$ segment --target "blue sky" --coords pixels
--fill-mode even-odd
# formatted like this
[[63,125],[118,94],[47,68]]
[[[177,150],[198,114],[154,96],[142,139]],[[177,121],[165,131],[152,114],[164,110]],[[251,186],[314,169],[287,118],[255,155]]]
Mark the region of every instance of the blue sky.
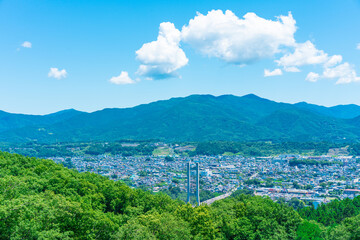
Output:
[[[195,94],[227,94],[242,95],[253,93],[272,100],[292,103],[302,101],[328,106],[353,103],[360,105],[360,51],[356,48],[360,41],[360,1],[303,1],[195,1],[110,1],[0,0],[0,110],[17,113],[44,114],[70,108],[86,111],[115,107],[129,107],[158,100]],[[270,70],[274,76],[264,76],[264,69]],[[276,16],[285,16],[287,23]],[[158,42],[159,26],[162,33]]]

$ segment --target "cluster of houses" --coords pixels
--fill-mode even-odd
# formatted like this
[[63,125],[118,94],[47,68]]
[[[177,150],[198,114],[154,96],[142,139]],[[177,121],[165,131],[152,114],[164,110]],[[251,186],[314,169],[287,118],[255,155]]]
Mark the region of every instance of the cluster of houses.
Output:
[[[354,198],[355,196],[360,195],[360,184],[359,179],[360,173],[359,169],[360,165],[360,158],[347,156],[334,157],[324,156],[320,157],[284,155],[283,156],[274,158],[263,158],[255,159],[253,164],[248,165],[253,172],[257,172],[256,178],[260,181],[254,182],[250,182],[246,187],[253,190],[256,195],[267,196],[274,200],[281,198],[288,200],[295,198],[312,202],[316,205],[320,203],[326,203],[334,199]],[[319,164],[300,164],[292,166],[288,163],[295,157],[299,160],[314,160],[319,162]],[[325,161],[329,164],[320,164]]]
[[[275,200],[281,198],[289,199],[296,198],[316,202],[327,202],[334,198],[340,198],[353,197],[360,194],[360,185],[359,176],[360,158],[346,156],[338,157],[331,157],[327,156],[319,157],[288,155],[269,157],[250,158],[239,156],[198,156],[194,157],[176,156],[169,157],[161,156],[136,156],[124,157],[120,155],[100,155],[96,156],[80,156],[69,158],[51,157],[56,163],[65,163],[70,161],[72,166],[80,172],[94,172],[106,176],[114,180],[122,180],[134,187],[157,191],[168,189],[172,187],[179,187],[181,191],[186,191],[186,165],[188,161],[199,162],[200,166],[200,185],[202,190],[208,190],[212,192],[225,193],[237,188],[244,188],[253,190],[256,195],[267,196]],[[304,164],[298,164],[292,167],[288,162],[295,158],[301,160],[312,160],[319,161],[319,164],[308,165]],[[325,165],[320,163],[325,160],[331,164]]]

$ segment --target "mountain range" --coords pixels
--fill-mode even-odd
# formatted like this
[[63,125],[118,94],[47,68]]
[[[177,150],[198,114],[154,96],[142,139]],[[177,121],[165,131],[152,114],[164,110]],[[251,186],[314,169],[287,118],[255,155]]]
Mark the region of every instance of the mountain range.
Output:
[[346,141],[360,141],[360,106],[354,105],[340,105],[332,107],[326,107],[302,102],[294,104],[280,103],[249,94],[241,97],[230,95],[215,96],[209,95],[191,95],[187,97],[164,100],[129,108],[117,108],[105,109],[89,113],[70,109],[47,115],[34,115],[14,114],[0,111],[0,142],[10,142],[15,143],[34,141],[45,143],[83,141],[113,141],[125,139],[145,140],[154,139],[168,141],[209,141],[213,140],[236,141],[329,141],[333,142]]

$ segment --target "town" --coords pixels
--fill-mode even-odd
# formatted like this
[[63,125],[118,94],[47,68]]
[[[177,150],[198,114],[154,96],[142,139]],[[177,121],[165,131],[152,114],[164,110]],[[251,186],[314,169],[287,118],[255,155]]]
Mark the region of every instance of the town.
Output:
[[[56,157],[50,157],[57,163],[61,163],[70,168],[74,168],[80,172],[91,172],[100,174],[116,181],[121,180],[133,187],[149,190],[153,192],[165,191],[176,187],[182,192],[186,192],[186,164],[190,161],[200,163],[200,191],[209,191],[218,195],[225,194],[235,190],[246,189],[257,195],[268,196],[275,201],[282,199],[286,201],[296,198],[316,206],[321,203],[326,203],[334,199],[353,198],[360,193],[359,171],[360,163],[360,158],[351,156],[304,156],[289,154],[267,157],[244,157],[236,155],[230,156],[199,156],[191,157],[175,155],[169,156],[127,156],[102,154],[96,156]],[[200,199],[204,201],[208,199]]]

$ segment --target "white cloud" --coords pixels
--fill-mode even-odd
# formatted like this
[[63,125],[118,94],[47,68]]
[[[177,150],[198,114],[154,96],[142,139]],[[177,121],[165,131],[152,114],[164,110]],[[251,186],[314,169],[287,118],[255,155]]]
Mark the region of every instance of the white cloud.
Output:
[[220,10],[213,10],[204,15],[198,13],[196,17],[190,20],[188,25],[182,27],[182,37],[183,41],[189,44],[196,49],[200,50],[202,53],[211,57],[216,57],[230,63],[239,64],[247,64],[257,60],[270,57],[279,52],[282,46],[293,46],[295,43],[294,34],[296,30],[296,23],[290,12],[288,16],[281,16],[275,21],[269,20],[259,17],[254,13],[248,13],[244,15],[242,19],[238,18],[232,11],[228,10],[224,13]]
[[292,66],[290,67],[284,67],[284,70],[287,72],[300,72],[300,69],[296,67]]
[[21,46],[25,48],[31,48],[32,47],[32,43],[28,41],[26,41],[22,43]]
[[282,74],[282,70],[280,69],[275,69],[272,71],[271,71],[267,69],[265,69],[264,72],[264,77],[275,76],[283,75]]
[[317,82],[320,77],[321,76],[317,73],[312,72],[308,73],[308,74],[306,78],[306,81],[313,82]]
[[286,71],[286,69],[307,65],[314,65],[319,64],[334,65],[342,61],[342,57],[340,55],[336,55],[329,57],[327,53],[322,50],[318,50],[312,42],[306,41],[305,43],[297,44],[294,52],[285,55],[276,61],[278,65],[284,67]]
[[359,50],[360,50],[360,43],[358,43],[356,48]]
[[136,82],[130,78],[128,74],[128,72],[124,71],[122,71],[119,76],[112,77],[110,80],[111,83],[119,85],[132,84]]
[[[269,58],[280,55],[279,59],[275,61],[279,67],[271,71],[265,68],[264,77],[281,75],[285,72],[300,72],[301,66],[316,65],[323,67],[323,74],[311,72],[306,76],[307,81],[315,82],[322,78],[337,79],[337,84],[359,81],[354,68],[347,63],[341,64],[343,60],[342,55],[330,55],[324,51],[319,49],[310,41],[298,44],[293,36],[297,29],[296,22],[290,12],[287,16],[281,16],[274,20],[264,19],[251,12],[240,18],[231,11],[212,10],[205,15],[198,13],[188,24],[183,26],[181,32],[171,22],[164,22],[160,24],[158,37],[156,41],[145,43],[136,53],[137,58],[141,63],[136,73],[148,79],[160,79],[179,76],[175,71],[187,65],[188,60],[184,52],[180,47],[181,41],[210,57],[216,57],[228,63],[244,66],[265,58]],[[357,47],[360,51],[360,42]]]
[[344,63],[332,68],[325,68],[323,75],[324,78],[333,79],[338,79],[336,83],[337,84],[342,84],[360,81],[360,77],[357,76],[356,72],[353,67],[348,63],[346,62]]
[[311,82],[315,82],[319,80],[320,78],[327,79],[337,79],[336,85],[337,84],[343,84],[355,82],[359,82],[360,81],[360,77],[357,76],[356,72],[353,67],[349,63],[345,62],[345,63],[338,65],[334,67],[326,67],[325,66],[324,71],[321,76],[317,73],[311,72],[307,75],[306,80]]
[[341,55],[334,55],[330,57],[329,58],[327,62],[325,62],[324,66],[327,67],[331,67],[336,65],[342,62],[342,60],[343,60]]
[[50,68],[50,70],[48,74],[48,77],[50,77],[58,79],[66,78],[67,77],[67,73],[65,69],[60,70],[57,68]]
[[157,40],[149,43],[145,43],[140,49],[136,51],[137,58],[141,63],[137,73],[150,79],[161,79],[166,78],[173,77],[177,75],[175,71],[184,66],[189,62],[184,52],[180,47],[181,34],[179,30],[175,28],[174,24],[169,22],[164,22],[160,24],[159,30],[159,34]]
[[285,55],[276,61],[278,65],[283,67],[286,72],[293,68],[298,69],[298,67],[306,65],[320,65],[324,68],[322,75],[312,72],[308,73],[306,80],[312,82],[317,82],[320,78],[329,79],[337,79],[336,84],[340,84],[349,83],[353,82],[360,81],[360,77],[357,77],[356,72],[352,66],[348,63],[339,64],[343,61],[342,55],[334,55],[330,56],[322,50],[318,50],[312,42],[308,41],[297,45],[294,52]]

